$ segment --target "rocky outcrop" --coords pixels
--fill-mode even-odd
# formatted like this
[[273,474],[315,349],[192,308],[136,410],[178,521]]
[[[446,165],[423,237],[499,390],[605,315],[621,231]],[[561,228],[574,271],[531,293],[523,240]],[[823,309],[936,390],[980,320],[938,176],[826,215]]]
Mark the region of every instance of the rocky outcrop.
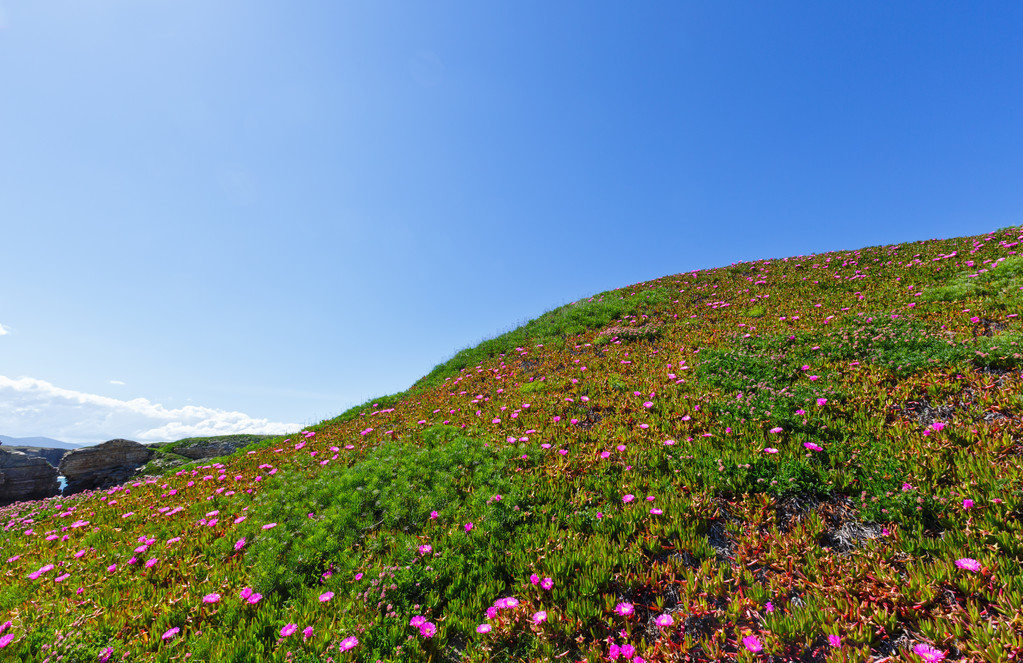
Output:
[[137,470],[147,462],[153,454],[152,450],[137,442],[121,439],[114,439],[95,446],[74,450],[65,455],[58,469],[59,473],[65,477],[67,485],[64,491],[65,495],[96,488],[103,488],[122,483],[136,474]]
[[47,448],[32,446],[11,446],[6,448],[16,451],[19,451],[29,456],[42,458],[55,468],[58,467],[64,455],[70,451],[67,449],[51,448]]
[[56,495],[59,491],[56,469],[43,458],[30,456],[20,452],[0,447],[0,506],[19,501],[42,499]]
[[229,455],[253,441],[247,438],[219,439],[213,438],[204,440],[175,445],[171,450],[176,454],[195,460]]

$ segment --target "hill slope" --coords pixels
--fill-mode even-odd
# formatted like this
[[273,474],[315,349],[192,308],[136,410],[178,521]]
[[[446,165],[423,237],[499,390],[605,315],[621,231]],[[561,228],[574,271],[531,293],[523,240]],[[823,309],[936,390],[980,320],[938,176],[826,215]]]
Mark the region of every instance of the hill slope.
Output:
[[1020,303],[1023,299],[1023,257],[1017,255],[1019,228],[986,235],[763,261],[671,276],[602,294],[546,314],[518,330],[457,354],[405,393],[375,400],[289,439],[276,440],[107,491],[9,507],[0,513],[0,611],[2,653],[30,660],[247,661],[724,660],[1009,660],[1023,653],[1023,480]]

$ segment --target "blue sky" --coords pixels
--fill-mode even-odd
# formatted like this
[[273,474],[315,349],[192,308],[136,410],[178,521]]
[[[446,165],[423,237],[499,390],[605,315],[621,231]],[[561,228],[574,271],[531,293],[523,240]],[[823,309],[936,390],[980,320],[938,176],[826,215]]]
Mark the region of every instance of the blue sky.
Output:
[[978,233],[1023,221],[1023,3],[460,2],[0,1],[0,434],[95,442],[115,437],[152,440],[241,431],[283,431],[318,421],[374,396],[401,391],[457,350],[583,296],[673,273],[749,260]]

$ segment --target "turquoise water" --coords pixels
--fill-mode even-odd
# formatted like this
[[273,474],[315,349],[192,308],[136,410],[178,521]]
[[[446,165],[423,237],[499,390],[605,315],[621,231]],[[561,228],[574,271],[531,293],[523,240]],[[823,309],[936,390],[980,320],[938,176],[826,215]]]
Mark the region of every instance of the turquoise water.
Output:
[[60,491],[62,491],[66,488],[67,484],[66,478],[62,475],[57,475],[57,479],[59,483],[59,487]]

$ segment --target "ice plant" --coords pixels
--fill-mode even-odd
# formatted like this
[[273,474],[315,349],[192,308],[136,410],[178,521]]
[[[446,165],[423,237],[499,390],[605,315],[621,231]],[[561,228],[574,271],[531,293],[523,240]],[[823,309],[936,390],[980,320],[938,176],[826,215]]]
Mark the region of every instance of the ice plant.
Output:
[[212,593],[204,595],[203,600],[204,603],[218,603],[221,599],[221,595],[218,593]]
[[958,568],[973,572],[979,572],[982,568],[980,563],[976,559],[970,558],[960,558],[955,561],[955,564]]
[[743,644],[746,649],[751,652],[756,653],[761,651],[762,647],[761,643],[758,638],[754,635],[750,635],[743,638]]
[[626,602],[622,602],[617,605],[615,609],[618,614],[622,616],[631,616],[634,612],[634,608],[633,604]]
[[926,663],[936,663],[943,660],[946,654],[942,651],[924,643],[920,643],[913,648],[913,652],[922,658]]
[[295,633],[298,629],[297,624],[289,623],[284,626],[280,631],[281,638],[288,637]]
[[542,610],[534,613],[532,619],[535,624],[539,624],[547,620],[547,612]]
[[339,647],[339,651],[347,651],[352,649],[359,644],[358,639],[354,636],[350,636],[345,638],[340,642]]
[[163,633],[161,637],[164,641],[173,639],[180,631],[180,627],[172,627]]
[[482,623],[484,624],[479,624],[476,628],[476,632],[480,634],[484,634],[489,633],[492,629],[491,625],[487,623]]
[[655,619],[656,626],[663,627],[671,626],[674,622],[674,618],[668,613],[664,613],[660,615]]

